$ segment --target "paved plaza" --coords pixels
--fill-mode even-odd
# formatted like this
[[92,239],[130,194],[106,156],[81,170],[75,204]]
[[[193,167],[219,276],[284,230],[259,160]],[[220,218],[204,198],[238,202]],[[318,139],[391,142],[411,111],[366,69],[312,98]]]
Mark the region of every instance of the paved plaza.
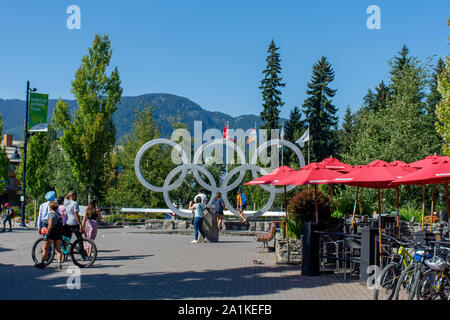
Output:
[[[191,244],[192,235],[149,234],[133,228],[129,229],[100,229],[96,241],[99,251],[97,260],[91,268],[81,270],[81,289],[68,289],[67,282],[72,273],[67,273],[73,265],[71,261],[64,264],[62,270],[54,270],[54,264],[43,270],[34,268],[31,256],[31,246],[38,237],[37,231],[29,229],[17,229],[10,233],[0,233],[0,299],[133,299],[223,299],[228,300],[243,299],[265,300],[342,299],[372,299],[372,292],[357,281],[344,281],[343,274],[322,275],[315,277],[302,277],[299,265],[277,265],[273,251],[269,253],[251,236],[221,236],[219,243],[207,243]],[[253,260],[261,260],[263,264],[254,264]]]

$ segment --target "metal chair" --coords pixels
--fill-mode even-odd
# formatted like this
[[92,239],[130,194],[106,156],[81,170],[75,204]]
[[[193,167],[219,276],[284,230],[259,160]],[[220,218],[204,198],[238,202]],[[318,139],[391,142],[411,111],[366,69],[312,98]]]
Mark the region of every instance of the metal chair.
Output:
[[344,238],[344,280],[348,279],[347,278],[347,263],[350,263],[352,270],[351,274],[352,273],[358,270],[361,262],[360,254],[361,248],[361,241],[357,239],[353,238]]

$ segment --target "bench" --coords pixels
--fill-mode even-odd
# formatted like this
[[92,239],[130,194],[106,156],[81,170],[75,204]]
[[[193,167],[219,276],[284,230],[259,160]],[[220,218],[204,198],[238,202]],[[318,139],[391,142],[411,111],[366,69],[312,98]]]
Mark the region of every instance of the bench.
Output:
[[269,242],[274,239],[276,231],[276,226],[274,222],[271,223],[271,224],[268,232],[258,233],[256,233],[255,237],[256,241],[261,242],[263,242],[264,247],[268,246],[267,247],[269,250]]

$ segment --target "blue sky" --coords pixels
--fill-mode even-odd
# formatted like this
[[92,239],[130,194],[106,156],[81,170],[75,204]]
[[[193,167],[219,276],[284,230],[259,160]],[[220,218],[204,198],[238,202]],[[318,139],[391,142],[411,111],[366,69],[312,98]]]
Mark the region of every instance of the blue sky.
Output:
[[[0,98],[7,99],[17,98],[24,99],[26,80],[31,80],[33,86],[55,98],[73,98],[70,92],[71,82],[96,33],[109,34],[113,49],[112,66],[118,66],[125,96],[163,92],[187,97],[208,110],[225,112],[235,116],[243,114],[258,114],[261,110],[261,94],[258,88],[265,65],[266,50],[272,38],[280,48],[282,73],[286,86],[282,91],[284,106],[280,116],[287,117],[294,106],[301,106],[306,96],[306,85],[310,79],[312,66],[322,55],[327,57],[335,71],[335,80],[330,87],[338,90],[333,102],[339,109],[338,114],[341,119],[348,104],[354,111],[359,108],[363,97],[369,88],[373,88],[382,80],[387,80],[389,69],[388,62],[405,43],[410,49],[411,54],[423,60],[434,55],[442,57],[449,53],[447,38],[450,34],[445,22],[450,15],[450,1],[440,0],[420,1],[390,0],[304,1],[230,0],[226,1],[204,0],[93,1],[75,0],[49,0],[45,1],[1,1],[0,6],[0,32],[2,47],[0,51]],[[66,27],[67,7],[74,4],[81,8],[81,30],[70,30]],[[369,5],[378,5],[381,10],[381,30],[369,30],[366,26],[367,15],[366,10]]]

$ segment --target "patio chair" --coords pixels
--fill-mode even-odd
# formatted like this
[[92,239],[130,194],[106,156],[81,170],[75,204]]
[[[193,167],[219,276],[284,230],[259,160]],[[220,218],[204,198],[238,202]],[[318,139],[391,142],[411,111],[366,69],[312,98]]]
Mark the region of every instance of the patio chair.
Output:
[[344,238],[344,280],[348,279],[347,278],[347,264],[350,263],[351,271],[352,269],[351,274],[355,272],[359,271],[359,267],[361,262],[360,254],[361,250],[361,244],[360,240],[352,238]]
[[269,229],[269,232],[264,232],[258,233],[254,236],[256,241],[261,242],[263,242],[263,246],[265,247],[267,246],[269,252],[269,241],[273,240],[275,236],[276,230],[275,224],[276,223],[272,222]]

